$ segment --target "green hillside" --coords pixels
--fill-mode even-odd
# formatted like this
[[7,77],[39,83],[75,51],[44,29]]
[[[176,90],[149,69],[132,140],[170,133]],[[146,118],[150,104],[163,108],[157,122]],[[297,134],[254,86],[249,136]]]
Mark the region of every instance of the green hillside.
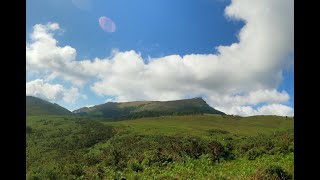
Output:
[[209,132],[213,129],[217,129],[239,135],[248,136],[254,136],[260,133],[267,134],[271,134],[277,131],[284,131],[293,128],[293,119],[279,116],[257,116],[245,117],[226,115],[221,115],[205,114],[203,115],[191,115],[177,116],[155,117],[145,118],[134,120],[129,121],[109,122],[106,124],[110,124],[121,129],[125,128],[128,131],[145,135],[159,135],[182,136],[186,136],[190,135],[199,137],[204,138],[210,137]]
[[50,115],[38,116],[27,116],[26,138],[27,142],[26,156],[27,160],[26,167],[27,179],[137,179],[179,179],[244,179],[294,179],[294,148],[293,119],[279,116],[263,116],[241,117],[236,116],[204,114],[205,115],[191,115],[155,117],[124,121],[112,122],[97,120],[90,120],[83,116],[54,116]]
[[182,115],[201,114],[205,113],[214,114],[224,114],[223,112],[216,110],[208,105],[202,98],[195,98],[191,99],[171,101],[144,101],[128,102],[120,103],[110,102],[88,108],[88,107],[81,108],[72,112],[80,115],[84,115],[92,117],[102,117],[114,120],[136,119],[144,117],[154,117],[172,115]]
[[51,103],[49,102],[36,97],[30,96],[26,96],[26,114],[27,116],[34,115],[71,115],[72,113],[68,110],[58,105],[59,104]]

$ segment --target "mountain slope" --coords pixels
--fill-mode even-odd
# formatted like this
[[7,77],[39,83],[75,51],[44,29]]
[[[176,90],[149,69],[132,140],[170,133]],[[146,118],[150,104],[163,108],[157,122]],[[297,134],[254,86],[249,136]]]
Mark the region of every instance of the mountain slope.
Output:
[[[150,179],[150,175],[159,179],[198,179],[253,179],[258,172],[265,177],[264,168],[271,168],[271,179],[294,179],[292,178],[283,178],[283,174],[287,173],[294,174],[294,122],[293,118],[270,116],[239,117],[235,116],[206,114],[202,115],[154,117],[140,119],[114,122],[90,120],[86,117],[68,116],[26,116],[26,173],[27,179],[80,179],[119,179],[119,172],[123,178],[130,179],[134,177],[141,179]],[[274,169],[280,172],[277,178]],[[239,177],[239,172],[244,172]]]
[[208,105],[202,98],[195,98],[191,99],[180,100],[170,101],[145,101],[127,102],[121,103],[109,102],[104,104],[98,105],[88,108],[89,107],[84,107],[74,111],[73,112],[77,114],[90,116],[93,117],[102,117],[115,120],[126,119],[132,119],[144,117],[152,117],[170,115],[177,115],[200,114],[206,113],[213,114],[226,114],[222,112],[217,110],[216,110]]
[[58,105],[59,104],[51,103],[49,102],[36,97],[30,96],[26,96],[26,114],[27,116],[32,115],[72,115],[72,113],[68,110]]

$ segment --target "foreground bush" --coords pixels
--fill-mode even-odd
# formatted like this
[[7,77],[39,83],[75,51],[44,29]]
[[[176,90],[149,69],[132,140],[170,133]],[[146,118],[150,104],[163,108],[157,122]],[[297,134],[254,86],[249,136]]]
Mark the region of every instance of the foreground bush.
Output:
[[[202,138],[191,136],[185,136],[143,135],[124,130],[116,132],[112,127],[99,122],[79,119],[67,119],[49,120],[44,118],[35,126],[27,125],[27,144],[27,179],[143,179],[153,176],[157,179],[279,179],[289,179],[293,177],[293,157],[294,147],[293,131],[279,132],[269,135],[261,135],[252,137],[242,136],[235,136],[231,133],[214,129],[209,130],[210,134],[209,138]],[[277,161],[277,166],[267,166]]]
[[282,167],[276,165],[272,165],[268,167],[263,169],[260,169],[251,176],[250,179],[257,180],[289,180],[293,179],[292,175],[288,174]]

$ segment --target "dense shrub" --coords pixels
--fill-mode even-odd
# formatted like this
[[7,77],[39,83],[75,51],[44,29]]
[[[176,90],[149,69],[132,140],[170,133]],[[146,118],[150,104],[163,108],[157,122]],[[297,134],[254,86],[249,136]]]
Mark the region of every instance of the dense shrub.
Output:
[[[236,136],[226,131],[216,129],[212,129],[207,132],[218,138],[207,136],[209,138],[202,138],[190,135],[184,136],[144,135],[124,130],[116,132],[113,128],[97,121],[80,119],[64,119],[67,123],[56,122],[53,120],[45,120],[46,124],[41,123],[41,128],[38,126],[26,126],[27,134],[27,179],[140,179],[155,174],[160,174],[157,179],[231,179],[223,174],[208,175],[208,172],[220,164],[226,163],[229,168],[232,160],[237,159],[235,164],[240,161],[244,161],[254,164],[269,155],[274,155],[278,157],[294,152],[293,131],[280,132],[269,135],[261,135],[253,137]],[[280,167],[274,166],[262,169],[252,174],[251,178],[262,179],[290,179],[291,175],[286,171]],[[248,168],[246,178],[250,176],[254,168]]]
[[289,180],[293,179],[293,177],[292,175],[287,173],[282,167],[275,165],[270,165],[269,167],[262,169],[260,169],[252,175],[251,176],[250,178],[256,180]]
[[238,140],[239,141],[234,142],[235,144],[234,153],[235,153],[237,157],[241,157],[246,156],[248,159],[253,160],[258,157],[262,156],[263,154],[267,154],[272,155],[281,153],[282,154],[291,153],[289,152],[294,152],[294,146],[293,131],[289,130],[291,131],[273,133],[275,134],[271,135],[259,135],[255,137],[250,137]]

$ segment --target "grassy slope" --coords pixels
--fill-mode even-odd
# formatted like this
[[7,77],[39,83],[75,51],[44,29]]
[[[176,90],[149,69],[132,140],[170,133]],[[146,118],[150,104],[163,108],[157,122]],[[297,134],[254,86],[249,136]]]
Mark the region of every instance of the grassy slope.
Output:
[[154,117],[164,115],[177,115],[200,114],[206,113],[215,114],[224,114],[224,113],[214,109],[207,104],[203,99],[199,98],[192,99],[181,100],[171,101],[142,101],[130,102],[118,103],[110,102],[88,108],[81,108],[73,112],[93,117],[103,117],[115,120],[135,119],[143,117]]
[[[147,118],[117,122],[89,121],[85,118],[72,116],[27,116],[27,127],[32,127],[32,133],[27,134],[27,170],[28,178],[33,177],[44,178],[53,177],[65,179],[74,179],[79,176],[83,176],[88,179],[111,179],[125,177],[129,179],[144,179],[153,175],[157,179],[247,179],[260,168],[264,168],[270,165],[278,165],[291,174],[293,174],[293,153],[276,154],[272,155],[266,154],[258,157],[254,160],[248,160],[247,155],[231,160],[215,163],[205,157],[188,159],[166,163],[166,165],[153,164],[149,166],[144,163],[151,159],[155,158],[154,154],[157,147],[170,147],[170,143],[180,141],[179,139],[197,137],[206,141],[214,139],[221,141],[227,137],[255,137],[260,134],[273,134],[273,132],[293,129],[293,119],[274,116],[258,116],[242,118],[230,116],[212,115],[175,116],[152,118]],[[125,163],[127,168],[123,170],[113,169],[122,165],[109,165],[115,162],[114,153],[120,153],[121,163]],[[140,158],[145,158],[141,163],[144,171],[134,172],[134,166]],[[230,133],[216,133],[210,134],[210,130],[222,130]],[[111,135],[110,126],[114,127],[116,135],[109,139]],[[242,147],[252,140],[246,140],[235,146]],[[166,156],[175,152],[168,149]],[[190,141],[180,140],[188,145]],[[260,148],[258,140],[254,143]],[[264,145],[267,139],[262,139]],[[176,138],[175,141],[170,140]]]
[[42,99],[30,96],[26,96],[26,112],[27,116],[32,115],[71,115],[72,113],[68,110],[62,107],[57,104],[48,102],[49,101],[42,100]]
[[281,131],[293,128],[293,119],[277,116],[263,116],[241,117],[221,115],[216,115],[206,114],[204,115],[178,116],[155,117],[139,119],[135,120],[115,122],[107,122],[107,124],[111,124],[119,129],[123,129],[125,128],[129,131],[141,134],[150,135],[190,135],[194,136],[203,137],[208,136],[208,130],[213,129],[218,129],[227,131],[234,134],[247,136],[256,135],[259,133],[269,134],[276,131]]
[[[169,163],[166,167],[162,168],[156,167],[148,168],[142,172],[128,171],[121,175],[130,179],[138,178],[136,179],[144,179],[147,177],[152,177],[155,179],[168,179],[172,180],[183,179],[196,179],[231,180],[244,180],[253,179],[252,176],[257,170],[262,169],[271,165],[276,165],[282,167],[290,174],[294,174],[294,157],[293,153],[285,155],[263,156],[253,161],[243,158],[231,161],[227,161],[219,163],[213,163],[209,160],[205,158],[202,158],[198,160],[189,159],[184,163]],[[111,174],[115,172],[110,172]]]
[[[112,127],[104,125],[98,121],[91,121],[80,117],[55,115],[44,115],[40,116],[27,116],[26,121],[26,155],[26,168],[27,172],[39,172],[38,169],[43,169],[50,172],[52,169],[57,167],[57,163],[63,166],[72,167],[76,165],[77,161],[72,160],[76,154],[76,156],[81,156],[85,154],[86,149],[97,143],[102,143],[108,140],[113,134]],[[39,176],[40,179],[47,179],[48,177]]]

